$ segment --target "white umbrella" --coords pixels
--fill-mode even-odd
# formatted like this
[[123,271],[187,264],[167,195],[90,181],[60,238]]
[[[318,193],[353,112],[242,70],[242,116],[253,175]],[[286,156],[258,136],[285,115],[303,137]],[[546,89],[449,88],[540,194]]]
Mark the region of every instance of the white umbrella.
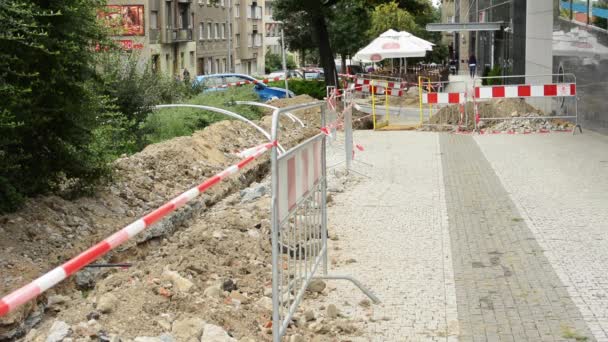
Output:
[[357,53],[354,58],[361,60],[367,60],[377,62],[389,58],[425,57],[427,51],[432,50],[432,43],[424,40],[404,31],[400,32],[391,29],[385,32]]

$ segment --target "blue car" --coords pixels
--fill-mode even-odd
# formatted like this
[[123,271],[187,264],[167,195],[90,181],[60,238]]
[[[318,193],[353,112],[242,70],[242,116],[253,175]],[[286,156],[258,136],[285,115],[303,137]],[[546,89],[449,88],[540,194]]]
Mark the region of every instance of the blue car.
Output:
[[[193,87],[198,87],[202,86],[203,92],[224,91],[228,86],[248,81],[253,83],[256,82],[261,82],[254,85],[254,90],[262,101],[268,101],[275,98],[283,98],[287,97],[287,93],[284,88],[270,87],[251,76],[240,74],[225,74],[217,74],[196,76],[193,82]],[[289,91],[289,97],[294,97],[295,95],[293,92]]]

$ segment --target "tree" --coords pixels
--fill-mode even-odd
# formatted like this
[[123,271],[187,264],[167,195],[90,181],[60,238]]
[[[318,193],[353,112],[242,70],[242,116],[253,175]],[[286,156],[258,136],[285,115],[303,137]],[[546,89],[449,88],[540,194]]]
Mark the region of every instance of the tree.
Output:
[[299,24],[305,29],[304,34],[310,32],[312,37],[312,41],[318,47],[321,61],[324,70],[325,78],[327,85],[338,85],[334,57],[330,41],[327,22],[326,21],[332,6],[336,4],[339,0],[309,0],[305,1],[297,0],[278,0],[274,2],[274,14],[277,19],[284,22],[287,26],[290,21],[299,21]]
[[420,30],[413,17],[409,12],[398,7],[397,2],[393,1],[392,2],[381,4],[375,7],[371,14],[371,25],[367,35],[372,39],[377,37],[384,32],[390,29],[393,29],[397,31],[407,31],[417,36]]
[[366,34],[370,26],[370,18],[367,3],[363,0],[342,0],[334,6],[329,28],[332,46],[336,52],[340,54],[341,58],[342,72],[345,72],[346,60],[347,56],[351,56],[368,43],[368,38]]
[[[282,60],[282,56],[278,54],[273,54],[269,49],[266,53],[265,58],[266,73],[274,72],[279,70],[283,70]],[[289,54],[286,57],[286,66],[289,71],[296,68],[295,61],[293,55]]]
[[84,184],[100,177],[105,171],[103,160],[90,148],[99,110],[100,98],[88,86],[95,74],[92,43],[103,41],[103,32],[96,19],[96,9],[102,4],[101,0],[46,1],[42,0],[2,0],[0,4],[0,99],[0,192],[0,212],[16,209],[22,197],[45,192],[66,184]]

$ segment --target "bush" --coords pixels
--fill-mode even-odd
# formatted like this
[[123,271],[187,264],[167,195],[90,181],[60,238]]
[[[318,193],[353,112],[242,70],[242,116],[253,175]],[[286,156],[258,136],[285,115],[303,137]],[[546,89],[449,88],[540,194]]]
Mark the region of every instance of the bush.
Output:
[[105,95],[110,100],[106,107],[107,111],[100,131],[96,132],[99,139],[105,140],[108,144],[106,150],[114,157],[124,153],[130,154],[143,149],[149,142],[145,136],[145,131],[140,128],[153,111],[155,105],[182,102],[186,100],[193,95],[192,87],[181,82],[177,82],[166,75],[154,73],[149,65],[143,64],[137,54],[125,54],[121,52],[101,53],[98,58],[98,65],[101,72],[99,92]]
[[[308,95],[316,99],[321,100],[325,98],[327,93],[326,88],[326,83],[323,81],[312,80],[290,79],[289,82],[289,90],[294,92],[297,95]],[[278,81],[276,82],[271,82],[267,85],[275,87],[284,88],[285,85],[284,81]]]
[[107,173],[103,158],[91,146],[98,121],[100,96],[87,85],[95,76],[93,58],[95,53],[90,42],[104,42],[103,31],[96,19],[96,10],[103,2],[98,0],[47,1],[5,0],[0,2],[0,80],[0,171],[0,213],[17,209],[25,197],[40,194],[59,189],[66,184],[73,185],[75,189],[84,184],[91,184]]
[[[484,77],[494,77],[501,76],[502,74],[502,70],[500,66],[496,65],[491,69],[488,67],[485,68],[483,73]],[[503,84],[503,80],[499,78],[495,78],[493,79],[483,79],[483,85],[498,85]]]
[[[179,136],[187,136],[215,122],[227,119],[228,117],[224,115],[194,108],[167,108],[153,112],[146,120],[143,125],[142,130],[145,134],[147,141],[155,143],[170,139]],[[247,106],[240,106],[232,105],[231,102],[236,101],[258,101],[259,99],[253,90],[253,86],[243,86],[239,87],[229,88],[224,91],[218,91],[201,94],[186,102],[190,104],[203,105],[221,108],[237,113],[251,120],[259,119],[263,114],[259,107]]]

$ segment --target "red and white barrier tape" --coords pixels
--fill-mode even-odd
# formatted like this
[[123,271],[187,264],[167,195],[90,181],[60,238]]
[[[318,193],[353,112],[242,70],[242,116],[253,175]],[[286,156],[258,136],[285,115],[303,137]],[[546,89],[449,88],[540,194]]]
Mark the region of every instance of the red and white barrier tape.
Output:
[[576,83],[560,83],[558,84],[528,85],[494,86],[475,87],[475,98],[481,99],[504,98],[540,97],[569,97],[576,96]]
[[236,173],[277,144],[277,142],[264,144],[238,163],[229,167],[197,186],[185,192],[148,214],[124,228],[70,260],[19,289],[0,299],[0,317],[4,316],[74,274],[79,270],[135,236],[161,219],[228,177]]

